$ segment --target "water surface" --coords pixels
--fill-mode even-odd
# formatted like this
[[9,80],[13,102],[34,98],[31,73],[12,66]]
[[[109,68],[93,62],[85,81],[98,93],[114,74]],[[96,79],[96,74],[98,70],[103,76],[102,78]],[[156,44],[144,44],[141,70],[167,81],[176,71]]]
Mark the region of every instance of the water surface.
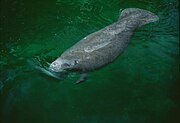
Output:
[[[179,74],[179,33],[178,0],[75,0],[33,0],[29,1],[21,0],[1,0],[0,5],[0,17],[1,19],[0,32],[0,122],[5,123],[99,123],[174,123],[178,122],[179,96],[178,86]],[[154,12],[159,16],[160,21],[146,25],[136,30],[127,49],[115,62],[99,70],[89,73],[88,79],[85,83],[77,85],[72,84],[79,78],[79,73],[71,73],[62,81],[57,80],[39,72],[34,68],[34,64],[39,63],[43,65],[56,59],[61,53],[86,36],[116,21],[119,16],[119,11],[131,7],[135,7],[145,9]]]

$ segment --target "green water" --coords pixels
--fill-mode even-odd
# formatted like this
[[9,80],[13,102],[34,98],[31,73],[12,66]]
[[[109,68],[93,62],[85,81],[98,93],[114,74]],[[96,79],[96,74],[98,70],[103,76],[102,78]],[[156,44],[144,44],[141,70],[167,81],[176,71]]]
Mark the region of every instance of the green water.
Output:
[[[177,123],[179,121],[179,82],[179,29],[178,0],[45,0],[1,0],[0,3],[0,60],[0,122],[3,123]],[[160,21],[146,25],[136,30],[127,49],[116,61],[101,69],[88,74],[88,78],[86,82],[75,86],[74,83],[79,77],[79,73],[71,73],[62,81],[57,80],[41,73],[32,66],[31,60],[41,61],[41,64],[55,60],[61,53],[87,35],[100,29],[116,21],[119,15],[119,10],[131,7],[135,7],[145,9],[154,12],[159,16]]]

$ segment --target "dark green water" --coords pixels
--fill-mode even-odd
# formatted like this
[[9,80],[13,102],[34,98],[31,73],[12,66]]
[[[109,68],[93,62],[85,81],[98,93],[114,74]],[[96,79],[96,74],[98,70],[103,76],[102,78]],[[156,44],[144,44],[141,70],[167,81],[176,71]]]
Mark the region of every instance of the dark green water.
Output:
[[[45,0],[1,0],[0,3],[0,60],[0,122],[3,123],[177,123],[179,120],[179,83],[179,29],[178,0]],[[89,73],[88,79],[85,83],[78,85],[73,84],[80,76],[76,73],[70,73],[66,79],[61,81],[51,78],[41,73],[35,69],[29,61],[33,59],[38,60],[43,64],[45,61],[52,62],[65,50],[87,35],[100,29],[116,21],[119,15],[119,11],[131,7],[136,7],[148,10],[154,12],[159,16],[160,21],[146,25],[136,30],[128,47],[124,53],[113,63],[97,71]]]

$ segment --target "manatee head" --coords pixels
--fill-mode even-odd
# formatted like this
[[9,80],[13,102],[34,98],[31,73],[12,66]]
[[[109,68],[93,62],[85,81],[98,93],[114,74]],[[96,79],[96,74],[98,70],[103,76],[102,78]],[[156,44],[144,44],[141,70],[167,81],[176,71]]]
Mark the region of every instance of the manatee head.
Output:
[[66,70],[73,69],[74,67],[77,63],[77,61],[75,60],[71,60],[59,58],[57,59],[53,62],[50,64],[49,69],[50,70],[54,72],[62,72]]

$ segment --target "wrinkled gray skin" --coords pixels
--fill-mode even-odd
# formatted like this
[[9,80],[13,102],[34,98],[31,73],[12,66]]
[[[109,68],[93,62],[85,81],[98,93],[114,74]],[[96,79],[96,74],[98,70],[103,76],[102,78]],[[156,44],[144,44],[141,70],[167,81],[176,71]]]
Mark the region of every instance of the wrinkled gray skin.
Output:
[[[110,63],[118,57],[124,50],[127,47],[131,37],[135,29],[139,27],[148,23],[153,22],[158,20],[158,17],[154,14],[148,11],[140,9],[134,8],[130,8],[122,11],[118,21],[100,30],[89,35],[78,42],[73,46],[67,50],[57,59],[53,62],[51,64],[49,68],[52,71],[57,72],[61,72],[65,70],[77,70],[83,73],[94,70],[103,66]],[[83,74],[78,82],[79,82],[83,81],[85,77],[86,78],[85,74]]]

